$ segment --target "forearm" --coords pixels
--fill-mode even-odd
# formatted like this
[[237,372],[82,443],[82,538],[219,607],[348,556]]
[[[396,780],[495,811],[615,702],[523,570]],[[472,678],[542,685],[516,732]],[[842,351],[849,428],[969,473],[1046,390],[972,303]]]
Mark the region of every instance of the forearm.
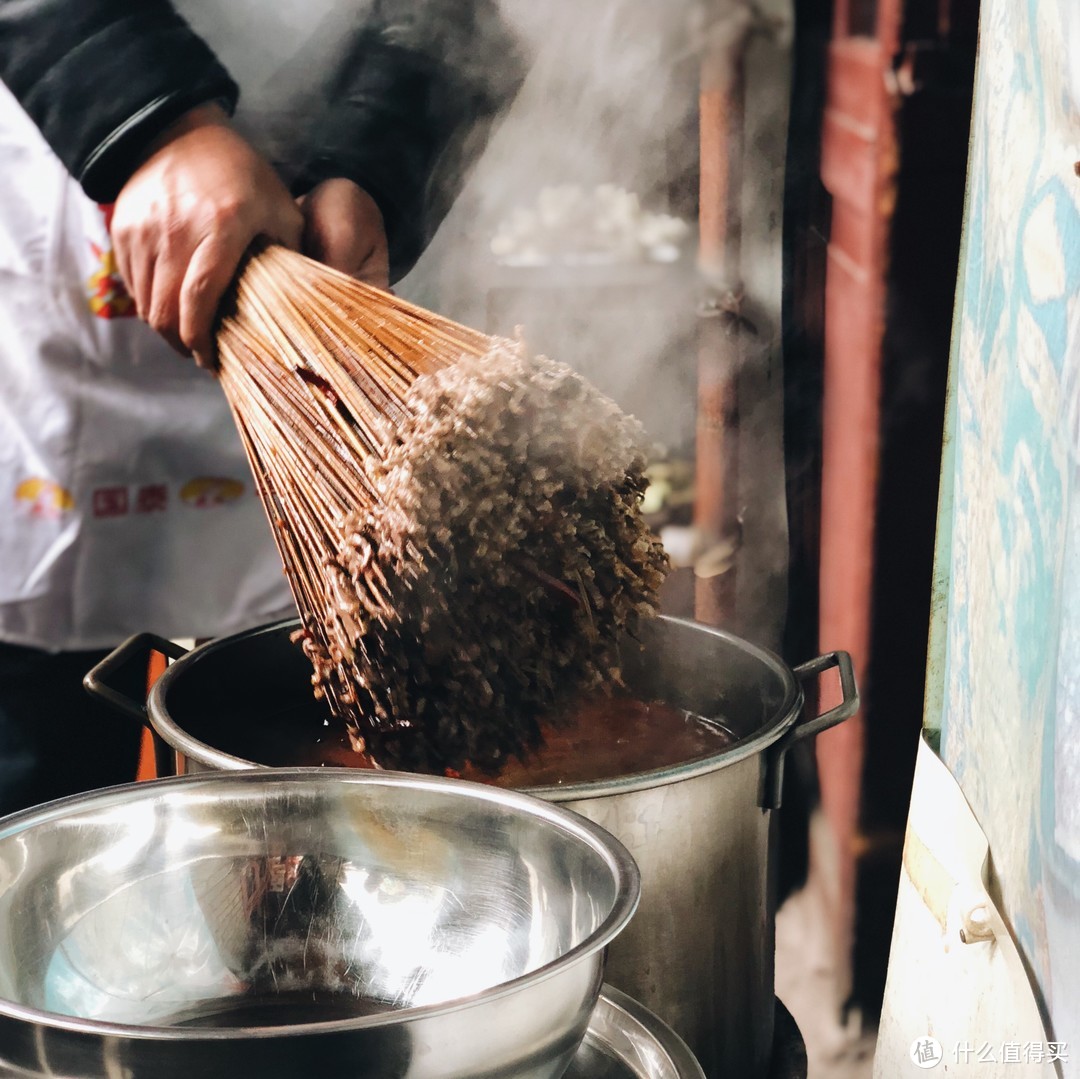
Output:
[[218,101],[229,111],[235,104],[238,89],[207,46],[165,0],[0,0],[0,79],[9,87],[60,159],[92,199],[106,203],[113,200],[155,138],[188,110],[203,102]]
[[311,155],[299,181],[300,191],[332,176],[347,176],[371,194],[382,212],[390,248],[391,280],[397,280],[409,270],[435,232],[482,151],[497,116],[511,104],[526,71],[515,40],[490,0],[379,0],[371,24],[354,47],[324,115],[313,134]]

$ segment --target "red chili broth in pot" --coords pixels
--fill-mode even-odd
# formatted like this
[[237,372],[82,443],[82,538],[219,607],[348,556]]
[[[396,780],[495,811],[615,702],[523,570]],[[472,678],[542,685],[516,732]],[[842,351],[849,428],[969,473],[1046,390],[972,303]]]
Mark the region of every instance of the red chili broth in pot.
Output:
[[[564,720],[542,724],[543,744],[523,759],[511,758],[496,776],[469,767],[459,774],[463,778],[513,789],[574,784],[616,778],[716,755],[736,739],[720,720],[707,719],[659,701],[647,701],[625,696],[603,696],[582,701]],[[298,724],[291,711],[268,718],[261,731],[259,745],[245,747],[245,756],[268,766],[323,766],[369,768],[377,767],[370,757],[355,750],[347,731],[330,719],[314,731],[309,724]]]

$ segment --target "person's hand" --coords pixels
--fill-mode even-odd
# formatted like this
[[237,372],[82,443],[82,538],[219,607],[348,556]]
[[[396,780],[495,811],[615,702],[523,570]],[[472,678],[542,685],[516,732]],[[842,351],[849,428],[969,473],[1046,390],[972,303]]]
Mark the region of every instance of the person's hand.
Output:
[[389,286],[389,254],[382,216],[374,200],[353,181],[343,178],[332,178],[320,183],[298,202],[305,218],[301,249],[304,254],[381,289]]
[[193,109],[161,135],[118,195],[112,220],[112,238],[118,266],[141,317],[181,352],[194,355],[205,367],[214,362],[213,330],[217,309],[247,247],[260,233],[293,249],[299,248],[305,220],[291,195],[270,164],[231,128],[223,111],[214,104]]

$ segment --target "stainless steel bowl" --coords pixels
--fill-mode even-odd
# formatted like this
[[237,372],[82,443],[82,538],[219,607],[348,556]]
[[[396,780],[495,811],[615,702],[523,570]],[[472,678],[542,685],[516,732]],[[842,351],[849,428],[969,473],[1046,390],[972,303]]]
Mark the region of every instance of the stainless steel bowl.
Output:
[[0,1074],[24,1077],[163,1079],[215,1076],[394,1077],[555,1077],[564,1073],[579,1046],[601,987],[605,946],[629,920],[637,903],[640,879],[627,850],[600,829],[560,807],[491,787],[409,775],[320,768],[194,776],[126,786],[58,802],[0,821]]

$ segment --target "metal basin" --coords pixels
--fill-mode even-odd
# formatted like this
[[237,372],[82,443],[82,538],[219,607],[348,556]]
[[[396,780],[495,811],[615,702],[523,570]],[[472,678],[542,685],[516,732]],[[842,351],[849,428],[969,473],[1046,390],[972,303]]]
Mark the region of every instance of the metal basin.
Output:
[[639,879],[632,859],[619,843],[571,812],[522,795],[472,784],[393,773],[294,769],[183,777],[116,788],[51,804],[0,821],[0,1071],[4,1076],[154,1079],[244,1075],[471,1079],[487,1076],[552,1079],[565,1073],[586,1031],[602,982],[605,947],[627,923],[638,901]]

